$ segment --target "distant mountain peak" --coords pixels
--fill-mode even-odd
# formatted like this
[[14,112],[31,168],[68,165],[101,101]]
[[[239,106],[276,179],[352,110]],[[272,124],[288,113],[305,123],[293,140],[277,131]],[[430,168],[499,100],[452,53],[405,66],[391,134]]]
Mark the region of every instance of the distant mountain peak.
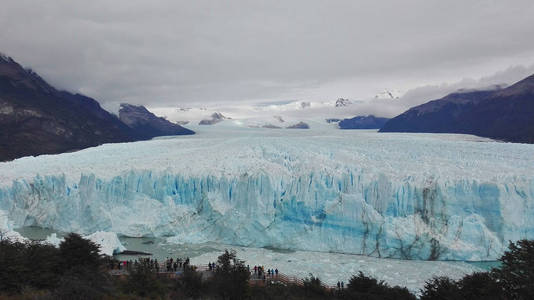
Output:
[[134,105],[126,103],[120,103],[119,119],[128,126],[138,132],[145,138],[152,138],[157,136],[176,135],[193,134],[194,132],[179,125],[168,121],[164,118],[156,116],[143,106],[141,105]]
[[136,105],[125,103],[121,103],[120,106],[120,110],[124,111],[127,110],[133,110],[142,111],[150,113],[144,106],[140,105]]
[[306,123],[301,121],[297,123],[286,127],[288,129],[308,129],[311,127]]
[[534,94],[534,74],[533,74],[514,84],[504,89],[503,89],[497,93],[500,96],[513,96],[517,95]]
[[11,62],[13,61],[12,58],[5,54],[1,52],[0,53],[0,60],[7,62]]
[[212,125],[220,122],[226,119],[231,119],[226,117],[221,113],[219,112],[215,112],[211,115],[211,119],[204,119],[199,122],[199,125]]
[[[104,143],[127,142],[151,138],[144,131],[133,129],[102,108],[96,100],[85,96],[55,89],[31,69],[24,69],[21,65],[5,54],[0,54],[0,129],[0,162],[30,155],[53,154],[76,150],[99,145]],[[141,114],[150,114],[146,109],[123,104],[122,108],[143,110]],[[186,129],[188,133],[181,133],[186,134],[193,133]]]
[[348,99],[343,98],[339,98],[336,100],[335,107],[344,107],[349,105],[353,103]]
[[385,90],[379,93],[374,96],[374,99],[385,99],[392,100],[399,99],[401,95],[401,92],[397,90],[391,90],[385,89]]
[[300,103],[300,107],[303,109],[311,107],[311,103],[309,102],[303,101],[301,102]]
[[453,133],[472,134],[506,141],[528,143],[534,143],[534,74],[504,89],[482,90],[452,93],[440,99],[434,100],[411,108],[405,112],[387,122],[381,130],[383,132],[417,132],[440,133]]
[[340,129],[379,129],[390,119],[386,118],[376,117],[371,114],[366,116],[357,116],[353,118],[349,119],[344,119],[339,122],[338,125]]

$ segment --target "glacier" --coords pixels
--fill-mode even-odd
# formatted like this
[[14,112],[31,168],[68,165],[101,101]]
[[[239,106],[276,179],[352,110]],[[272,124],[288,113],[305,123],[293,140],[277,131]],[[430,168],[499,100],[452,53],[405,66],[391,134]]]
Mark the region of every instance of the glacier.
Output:
[[14,242],[27,242],[28,240],[19,233],[18,232],[14,230],[12,222],[10,222],[8,218],[8,214],[4,211],[0,210],[0,241],[4,240],[8,240]]
[[[110,256],[119,253],[127,249],[125,248],[120,241],[116,233],[99,231],[87,236],[82,237],[89,240],[100,246],[99,253]],[[5,211],[0,210],[0,240],[8,240],[12,242],[18,242],[23,243],[30,242],[33,241],[14,230],[12,222],[9,221],[7,214]],[[39,242],[48,244],[57,247],[64,241],[64,238],[59,238],[56,233],[52,233],[51,235],[47,236],[45,240]]]
[[241,128],[228,123],[208,128],[195,128],[196,136],[162,138],[134,143],[108,144],[71,153],[23,158],[0,164],[0,210],[6,211],[13,227],[37,226],[86,234],[103,231],[136,237],[167,237],[168,242],[181,243],[215,242],[235,245],[357,254],[379,257],[426,260],[493,260],[499,258],[510,241],[534,237],[534,145],[502,143],[467,135],[379,133],[367,130],[344,131],[318,126],[308,130],[280,130]]

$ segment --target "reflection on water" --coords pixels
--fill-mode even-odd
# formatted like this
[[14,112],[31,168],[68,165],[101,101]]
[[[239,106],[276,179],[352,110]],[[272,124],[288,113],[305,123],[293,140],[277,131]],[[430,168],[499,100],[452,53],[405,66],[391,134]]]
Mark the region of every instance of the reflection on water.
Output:
[[[145,252],[153,254],[151,256],[141,255],[114,255],[118,260],[126,260],[135,259],[139,257],[151,257],[159,260],[163,260],[169,257],[180,258],[188,257],[193,258],[211,252],[222,252],[227,248],[231,246],[214,243],[192,244],[173,244],[167,243],[165,238],[159,238],[149,237],[143,238],[123,237],[119,237],[120,241],[128,250]],[[55,232],[59,238],[64,237],[65,233],[50,229],[38,227],[23,227],[15,230],[25,237],[34,240],[45,240],[45,238]],[[484,261],[482,262],[466,262],[469,264],[485,270],[490,270],[501,265],[499,261]],[[283,253],[288,254],[293,253],[296,251],[280,249],[265,248],[277,253]]]
[[497,268],[501,266],[501,262],[499,261],[482,261],[476,262],[478,261],[474,261],[472,262],[466,262],[469,264],[473,265],[477,267],[488,271],[492,269],[493,268]]
[[[215,243],[197,244],[168,244],[164,238],[144,238],[122,237],[118,236],[121,242],[128,250],[151,253],[153,258],[160,260],[166,259],[168,257],[190,257],[190,258],[199,256],[206,253],[217,251],[223,252],[225,247]],[[56,233],[57,237],[60,238],[64,237],[66,233],[51,229],[38,227],[23,227],[15,230],[25,237],[31,240],[41,241],[44,240],[53,233]],[[145,255],[115,255],[116,259],[125,260],[135,259],[139,257],[149,257]]]
[[[161,260],[165,259],[168,257],[181,258],[190,257],[190,258],[199,256],[203,254],[220,250],[220,247],[217,247],[217,244],[208,243],[202,244],[170,244],[166,243],[165,239],[159,238],[143,238],[121,237],[119,238],[121,243],[129,250],[145,252],[154,254],[151,257]],[[124,260],[134,259],[138,257],[145,257],[147,256],[116,255],[117,259]]]

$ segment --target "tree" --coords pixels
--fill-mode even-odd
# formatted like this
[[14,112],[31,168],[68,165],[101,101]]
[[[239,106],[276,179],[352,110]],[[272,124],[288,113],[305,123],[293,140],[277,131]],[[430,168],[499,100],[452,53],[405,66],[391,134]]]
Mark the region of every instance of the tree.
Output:
[[321,295],[321,296],[326,294],[326,290],[325,289],[322,285],[321,280],[317,277],[310,273],[310,276],[304,279],[303,282],[304,288],[306,295]]
[[202,274],[187,266],[184,270],[183,275],[178,283],[177,288],[183,292],[185,296],[190,297],[196,300],[201,294],[203,286],[202,285]]
[[158,279],[156,271],[151,265],[149,261],[145,260],[141,260],[140,262],[133,267],[129,274],[125,288],[125,293],[134,293],[140,296],[145,297],[155,297],[153,298],[162,297],[165,293],[165,287],[162,282],[162,281]]
[[534,299],[534,241],[530,240],[521,240],[514,243],[510,241],[509,250],[505,251],[504,255],[499,259],[502,264],[500,268],[492,271],[493,274],[502,286],[508,296],[509,297],[515,299]]
[[358,276],[354,275],[349,279],[349,282],[347,286],[347,290],[352,292],[367,293],[374,289],[378,286],[381,286],[385,283],[382,281],[379,283],[376,279],[365,276],[360,270]]
[[64,266],[64,269],[68,269],[82,267],[86,269],[90,268],[93,269],[98,269],[103,263],[103,257],[99,253],[100,246],[89,240],[83,238],[79,235],[75,233],[71,233],[66,236],[64,240],[60,245],[60,252]]
[[37,242],[33,242],[26,244],[24,251],[24,263],[28,272],[25,276],[27,285],[37,289],[52,289],[56,287],[62,273],[60,251],[54,246]]
[[104,256],[99,253],[100,246],[89,240],[83,238],[79,235],[71,232],[60,245],[59,250],[61,258],[61,269],[63,273],[58,286],[54,292],[55,299],[99,299],[106,295],[110,295],[114,290],[111,282],[110,275],[104,270]]
[[361,271],[357,276],[353,275],[349,280],[347,287],[346,294],[351,296],[348,298],[377,299],[416,299],[414,295],[409,292],[406,288],[402,288],[397,286],[391,287],[383,281],[378,281],[377,279],[365,276]]
[[8,239],[0,240],[0,291],[12,293],[16,293],[21,291],[24,285],[24,278],[28,271],[25,264],[24,252],[25,244],[17,242],[12,242]]
[[424,287],[421,291],[421,300],[453,300],[462,299],[461,296],[460,290],[456,282],[447,277],[434,277],[426,282]]
[[243,261],[237,259],[235,251],[230,251],[226,250],[222,255],[218,257],[218,263],[212,280],[218,294],[224,299],[232,299],[238,300],[247,298],[249,291],[249,284],[250,274]]
[[68,300],[83,300],[102,299],[107,295],[111,295],[114,290],[109,276],[104,272],[92,269],[85,269],[81,267],[75,267],[66,271],[61,277],[57,288],[53,292],[53,299]]
[[471,274],[465,276],[457,282],[460,292],[462,299],[483,299],[490,300],[507,299],[504,297],[503,290],[495,278],[491,273],[487,272],[479,272]]

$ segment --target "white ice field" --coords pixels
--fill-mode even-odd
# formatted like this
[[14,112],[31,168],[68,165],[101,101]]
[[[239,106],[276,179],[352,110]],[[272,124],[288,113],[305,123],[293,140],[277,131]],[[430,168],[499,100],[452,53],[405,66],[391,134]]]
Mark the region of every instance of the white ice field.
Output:
[[258,129],[235,126],[232,120],[215,126],[195,127],[197,135],[163,138],[142,142],[105,145],[71,153],[23,158],[0,164],[0,210],[4,211],[12,227],[37,226],[86,234],[103,231],[129,236],[167,236],[169,242],[182,243],[212,242],[245,246],[347,253],[406,259],[469,260],[494,260],[500,256],[510,240],[534,237],[534,145],[502,143],[465,135],[421,134],[389,134],[358,130],[344,131],[325,126],[313,126],[310,130]]

